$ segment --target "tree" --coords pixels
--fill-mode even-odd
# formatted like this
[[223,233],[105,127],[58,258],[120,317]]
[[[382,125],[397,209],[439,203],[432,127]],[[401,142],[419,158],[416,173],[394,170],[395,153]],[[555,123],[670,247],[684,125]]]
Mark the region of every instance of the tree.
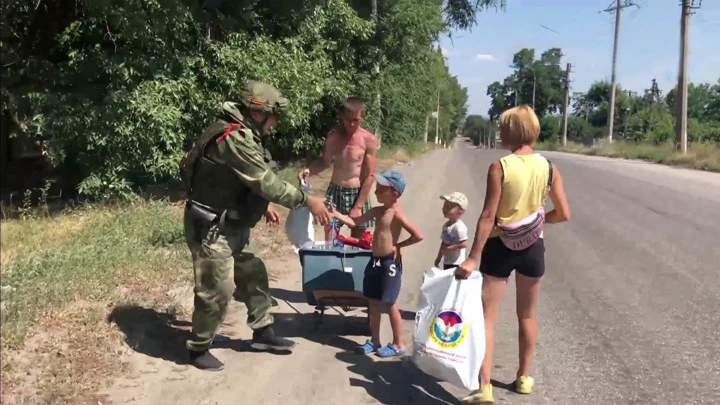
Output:
[[[674,142],[675,100],[676,89],[674,89],[664,95],[654,79],[642,95],[629,96],[619,85],[616,97],[616,126],[619,130],[618,138],[627,141],[653,143]],[[689,83],[688,88],[688,142],[720,142],[720,105],[720,80],[717,85]],[[607,116],[609,84],[603,80],[592,83],[587,92],[575,93],[573,97],[573,112],[568,121],[568,136],[570,140],[581,141],[589,135],[601,135],[598,129],[606,126]],[[582,125],[586,119],[589,126]]]
[[[587,119],[588,123],[593,127],[602,128],[607,126],[607,118],[608,114],[610,85],[607,81],[601,80],[593,83],[590,87],[587,92],[583,93],[576,98],[573,104],[574,114],[585,118],[586,111],[588,112]],[[622,86],[616,85],[615,110],[616,112],[614,125],[618,128],[622,128],[625,120],[628,116],[631,106],[627,93],[623,91]]]
[[444,0],[444,9],[447,23],[452,27],[462,30],[468,29],[477,23],[476,16],[479,11],[487,9],[491,7],[498,9],[504,9],[506,4],[505,0]]
[[480,145],[482,137],[490,129],[494,135],[494,128],[492,124],[480,115],[469,115],[466,119],[463,127],[463,131],[466,136],[472,139],[475,145]]
[[[369,18],[369,1],[313,0],[294,2],[283,0],[167,0],[84,1],[48,0],[37,3],[12,1],[2,3],[2,92],[4,112],[22,122],[28,135],[50,140],[52,161],[76,175],[79,192],[92,196],[129,197],[135,187],[176,179],[178,159],[207,122],[215,117],[222,101],[234,99],[241,84],[249,78],[264,80],[280,88],[290,100],[289,113],[266,143],[275,160],[288,161],[316,155],[328,130],[336,123],[338,102],[349,95],[361,95],[366,101],[366,125],[370,128],[383,124],[383,143],[405,145],[422,139],[426,117],[441,92],[441,139],[450,139],[466,112],[467,92],[449,72],[444,58],[432,44],[452,24],[467,25],[479,10],[492,6],[502,6],[503,1],[378,0],[380,17],[377,24]],[[381,90],[381,105],[374,97]],[[380,65],[380,75],[373,72],[376,65]]]
[[502,83],[497,81],[488,86],[487,95],[491,97],[491,107],[488,112],[491,119],[496,119],[505,110],[517,104],[532,104],[533,98],[533,87],[535,90],[535,103],[534,108],[536,113],[539,117],[561,111],[561,107],[564,100],[564,70],[560,67],[562,51],[558,48],[552,48],[545,51],[537,61],[535,57],[535,49],[524,48],[513,55],[513,63],[517,70],[504,79]]
[[[713,114],[712,105],[715,95],[711,86],[709,83],[700,83],[702,84],[688,83],[688,117],[697,119],[701,121],[711,120]],[[670,111],[676,111],[677,86],[669,91],[665,97],[665,103]]]

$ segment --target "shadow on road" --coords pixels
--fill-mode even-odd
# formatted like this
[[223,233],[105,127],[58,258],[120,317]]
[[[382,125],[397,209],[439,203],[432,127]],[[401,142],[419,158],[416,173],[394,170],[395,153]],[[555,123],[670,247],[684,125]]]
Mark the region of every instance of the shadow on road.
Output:
[[122,304],[115,307],[107,317],[108,322],[115,323],[125,336],[125,341],[129,347],[138,352],[148,356],[161,359],[179,364],[187,364],[187,353],[185,347],[185,341],[191,333],[184,328],[191,326],[189,322],[176,320],[171,314],[158,312],[153,309],[131,304]]
[[440,386],[437,380],[421,372],[406,358],[402,360],[383,360],[370,356],[358,355],[352,352],[357,347],[357,343],[342,336],[363,336],[366,331],[366,322],[364,314],[345,316],[333,314],[326,314],[321,325],[315,326],[313,314],[275,314],[275,327],[278,334],[290,338],[302,338],[321,345],[335,347],[343,352],[336,354],[337,359],[350,365],[347,368],[361,378],[350,378],[350,385],[365,388],[368,393],[380,403],[390,405],[419,404],[455,404],[458,400]]
[[306,298],[305,293],[301,291],[296,291],[288,290],[280,288],[270,288],[270,294],[273,298],[291,303],[306,303]]
[[494,379],[491,379],[490,382],[493,387],[501,389],[515,393],[515,386],[514,381],[511,383],[505,383],[498,381]]
[[380,403],[390,405],[419,404],[455,404],[459,401],[439,385],[438,381],[422,372],[407,358],[400,360],[375,360],[372,356],[360,355],[353,353],[345,352],[336,354],[337,359],[349,365],[347,369],[362,378],[350,378],[350,385],[354,387],[363,387],[367,393]]

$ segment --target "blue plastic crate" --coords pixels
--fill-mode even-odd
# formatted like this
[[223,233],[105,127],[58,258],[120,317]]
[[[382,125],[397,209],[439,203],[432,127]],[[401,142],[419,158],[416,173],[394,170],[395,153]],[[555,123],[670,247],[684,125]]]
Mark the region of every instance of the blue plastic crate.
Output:
[[350,246],[335,247],[330,245],[316,245],[310,248],[299,249],[299,255],[302,268],[302,288],[310,305],[316,305],[313,293],[316,290],[351,291],[362,292],[364,273],[366,267],[372,258],[372,251]]

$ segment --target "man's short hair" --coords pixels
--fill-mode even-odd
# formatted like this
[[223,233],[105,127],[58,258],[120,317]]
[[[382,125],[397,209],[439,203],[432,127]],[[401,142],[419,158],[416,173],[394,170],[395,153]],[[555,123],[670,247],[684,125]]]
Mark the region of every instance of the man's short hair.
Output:
[[522,105],[509,109],[502,113],[499,119],[500,139],[505,146],[515,150],[525,145],[533,145],[538,139],[540,132],[540,126],[539,121],[533,109],[526,105]]
[[345,99],[341,105],[340,112],[342,113],[346,111],[351,112],[358,112],[364,110],[364,101],[361,97],[357,96],[353,96]]

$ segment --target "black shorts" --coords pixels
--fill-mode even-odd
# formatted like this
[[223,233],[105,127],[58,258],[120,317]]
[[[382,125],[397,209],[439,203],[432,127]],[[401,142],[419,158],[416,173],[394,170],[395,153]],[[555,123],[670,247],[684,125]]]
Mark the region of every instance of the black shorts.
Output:
[[533,245],[523,250],[515,251],[508,248],[502,242],[499,237],[493,237],[488,239],[483,249],[481,257],[480,268],[481,273],[500,278],[508,278],[514,270],[527,277],[538,278],[543,276],[545,271],[545,264],[544,259],[545,249],[542,237]]
[[443,267],[444,270],[448,270],[453,268],[457,268],[459,266],[455,264],[444,264]]
[[392,256],[384,257],[373,257],[365,269],[363,285],[363,293],[365,297],[369,299],[382,301],[383,303],[390,304],[395,303],[399,295],[401,285],[402,267],[402,263],[394,261]]

